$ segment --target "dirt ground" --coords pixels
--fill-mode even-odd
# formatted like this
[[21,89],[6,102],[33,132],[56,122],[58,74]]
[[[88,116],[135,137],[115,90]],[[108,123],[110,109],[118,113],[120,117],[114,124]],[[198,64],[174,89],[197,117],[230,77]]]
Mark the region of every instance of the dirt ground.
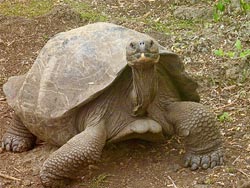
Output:
[[[215,22],[213,18],[214,4],[209,1],[158,1],[150,0],[128,1],[96,1],[86,2],[91,10],[89,16],[65,5],[64,1],[57,1],[50,12],[40,16],[31,18],[1,14],[0,7],[0,139],[10,123],[12,110],[8,106],[2,90],[2,86],[10,76],[23,74],[28,71],[42,47],[56,33],[85,25],[91,22],[102,20],[118,24],[147,33],[155,38],[163,45],[180,55],[184,62],[187,72],[197,80],[200,86],[199,91],[202,98],[201,103],[211,106],[218,118],[218,122],[224,139],[225,159],[225,165],[206,170],[191,171],[183,166],[183,157],[185,152],[177,137],[162,143],[150,143],[138,140],[134,140],[106,146],[102,156],[101,162],[89,167],[82,179],[75,180],[71,187],[102,188],[164,188],[168,187],[179,188],[237,188],[245,181],[250,181],[250,112],[249,108],[250,102],[250,58],[236,56],[250,47],[250,15],[242,12],[238,5],[228,6],[226,10],[220,14],[220,20]],[[0,188],[17,188],[21,187],[42,188],[39,178],[39,171],[44,161],[56,148],[40,141],[33,150],[22,153],[11,153],[0,150]],[[216,55],[215,50],[223,49],[224,54]],[[240,48],[234,47],[237,39],[241,42]],[[229,57],[226,52],[235,52],[234,57]],[[97,16],[95,11],[102,16]]]

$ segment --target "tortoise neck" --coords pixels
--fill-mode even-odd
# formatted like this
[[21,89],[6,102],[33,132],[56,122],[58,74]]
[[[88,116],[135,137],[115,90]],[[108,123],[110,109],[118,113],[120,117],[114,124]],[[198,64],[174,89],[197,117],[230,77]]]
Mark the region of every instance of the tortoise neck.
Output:
[[131,93],[132,104],[133,108],[133,115],[136,116],[142,116],[146,115],[148,106],[153,100],[155,96],[156,92],[158,88],[158,81],[156,71],[156,66],[153,66],[149,68],[132,67],[133,85]]

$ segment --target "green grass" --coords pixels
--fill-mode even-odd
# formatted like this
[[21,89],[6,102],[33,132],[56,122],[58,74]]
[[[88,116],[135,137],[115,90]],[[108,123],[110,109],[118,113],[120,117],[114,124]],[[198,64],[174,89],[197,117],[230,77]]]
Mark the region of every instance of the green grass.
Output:
[[144,22],[148,25],[149,25],[152,30],[154,30],[167,34],[167,33],[171,33],[178,30],[188,30],[192,31],[196,29],[197,29],[197,23],[201,21],[186,20],[176,19],[172,18],[174,19],[167,21],[169,22],[164,22],[154,21],[150,19],[145,20]]
[[221,122],[228,122],[232,121],[232,118],[231,118],[229,113],[228,112],[224,112],[218,116],[218,120]]
[[225,57],[233,59],[244,59],[250,56],[250,48],[243,48],[243,47],[240,40],[238,39],[237,39],[234,45],[234,47],[232,51],[225,51],[221,48],[220,48],[216,50],[214,50],[214,54],[219,57]]
[[[108,182],[107,178],[111,176],[112,175],[106,174],[100,174],[100,175],[93,179],[88,186],[90,187],[88,188],[103,188]],[[82,183],[81,186],[85,186],[88,184]]]
[[[30,18],[40,16],[45,14],[52,10],[53,8],[56,4],[56,0],[26,0],[25,2],[11,1],[5,1],[1,3],[0,4],[0,13],[9,16],[19,16],[28,17]],[[107,21],[107,16],[103,13],[97,9],[93,9],[90,5],[84,2],[79,2],[72,0],[64,0],[63,2],[67,4],[71,7],[77,12],[80,13],[82,19],[87,20],[91,22],[102,21]]]
[[98,7],[99,9],[94,9],[87,3],[83,2],[79,2],[72,0],[64,0],[64,2],[68,4],[71,7],[77,12],[80,13],[82,19],[87,20],[91,22],[103,21],[102,22],[109,20],[108,19],[108,17],[104,13],[99,10],[101,7]]
[[0,13],[9,16],[15,16],[34,17],[39,16],[45,14],[50,11],[53,7],[55,2],[55,0],[28,0],[24,2],[9,1],[5,1],[1,3],[0,4]]

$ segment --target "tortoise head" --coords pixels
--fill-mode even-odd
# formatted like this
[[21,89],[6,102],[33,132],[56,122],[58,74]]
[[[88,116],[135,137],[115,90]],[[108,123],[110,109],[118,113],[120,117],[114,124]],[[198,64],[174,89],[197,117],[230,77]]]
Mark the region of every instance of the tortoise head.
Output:
[[131,67],[142,67],[140,68],[147,67],[151,67],[157,63],[158,63],[160,57],[159,52],[159,48],[158,46],[153,40],[149,39],[143,39],[145,40],[133,41],[131,42],[127,45],[126,50],[126,56],[128,64]]

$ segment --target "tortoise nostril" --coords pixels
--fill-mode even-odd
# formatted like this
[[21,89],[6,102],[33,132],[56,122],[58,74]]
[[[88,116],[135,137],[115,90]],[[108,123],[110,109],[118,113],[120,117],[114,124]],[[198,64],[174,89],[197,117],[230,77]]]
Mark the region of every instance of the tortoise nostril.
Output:
[[139,42],[140,47],[141,46],[144,46],[146,44],[144,43],[146,42],[143,41]]
[[144,41],[140,41],[142,42],[139,42],[139,48],[141,52],[144,52],[146,48],[146,45]]

